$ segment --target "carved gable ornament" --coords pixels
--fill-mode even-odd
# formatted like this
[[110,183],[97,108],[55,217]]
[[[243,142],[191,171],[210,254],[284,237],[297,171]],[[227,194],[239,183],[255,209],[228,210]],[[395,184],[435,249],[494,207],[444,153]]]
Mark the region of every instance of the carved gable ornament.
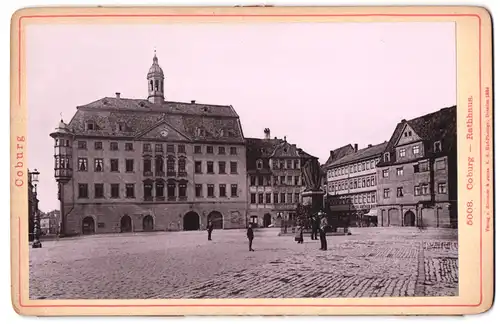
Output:
[[144,132],[138,136],[138,139],[161,140],[164,141],[189,141],[189,138],[172,127],[165,122],[156,125],[152,128]]

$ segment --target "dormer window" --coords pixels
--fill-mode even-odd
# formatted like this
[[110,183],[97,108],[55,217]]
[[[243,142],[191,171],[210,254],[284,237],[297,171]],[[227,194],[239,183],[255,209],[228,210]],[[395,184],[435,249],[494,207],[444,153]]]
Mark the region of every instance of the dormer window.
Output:
[[385,162],[389,162],[390,160],[390,154],[391,153],[388,152],[384,153],[384,160]]
[[263,162],[262,160],[258,160],[257,163],[257,169],[260,170],[263,168]]
[[89,130],[95,130],[95,123],[92,121],[88,121],[86,125],[88,131]]
[[434,152],[441,152],[442,150],[441,143],[440,141],[436,141],[434,144]]

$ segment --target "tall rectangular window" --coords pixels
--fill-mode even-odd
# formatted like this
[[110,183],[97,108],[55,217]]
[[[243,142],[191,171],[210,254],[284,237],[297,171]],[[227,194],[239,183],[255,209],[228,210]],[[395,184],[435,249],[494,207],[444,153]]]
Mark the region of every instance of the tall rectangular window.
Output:
[[202,172],[202,162],[200,161],[195,161],[195,173],[197,174],[201,174]]
[[133,143],[125,143],[125,150],[128,151],[133,151]]
[[402,197],[403,195],[403,187],[398,187],[397,190],[397,197]]
[[299,193],[295,193],[294,196],[294,203],[299,203],[300,195]]
[[88,198],[88,184],[79,184],[79,191],[78,197],[81,198]]
[[178,171],[180,175],[184,175],[182,174],[186,173],[186,159],[181,157],[178,161]]
[[447,188],[446,183],[439,183],[438,186],[438,193],[442,194],[446,194],[447,192]]
[[194,153],[199,154],[201,154],[202,153],[201,148],[201,146],[197,145],[195,145],[194,148]]
[[228,196],[226,194],[226,185],[224,184],[220,184],[219,187],[219,195],[220,197],[224,197]]
[[252,175],[251,177],[250,175],[250,184],[251,186],[255,186],[256,182],[256,177]]
[[237,197],[238,195],[238,185],[236,184],[232,184],[231,187],[231,197]]
[[132,159],[126,159],[126,172],[134,172],[134,160]]
[[151,183],[144,183],[144,196],[145,200],[149,200],[153,198],[153,188]]
[[214,185],[212,184],[207,184],[207,193],[208,197],[215,197],[214,190]]
[[156,182],[155,189],[156,193],[156,197],[160,197],[164,199],[164,183],[162,182]]
[[219,168],[219,174],[225,174],[226,172],[226,162],[224,161],[220,161],[218,162]]
[[391,189],[384,189],[383,193],[384,197],[385,198],[389,198],[390,190]]
[[103,172],[103,159],[101,158],[97,158],[95,159],[94,160],[94,171],[97,172]]
[[292,167],[292,160],[287,160],[286,163],[286,167],[287,169],[291,169]]
[[233,155],[237,155],[237,148],[235,147],[230,147],[230,154]]
[[96,184],[95,182],[94,187],[94,194],[95,198],[104,198],[104,186],[101,182],[101,184]]
[[259,204],[263,204],[264,202],[264,195],[263,193],[259,193],[258,196],[258,202]]
[[184,154],[186,153],[185,146],[184,144],[179,144],[178,147],[178,153],[182,153]]
[[202,197],[202,184],[196,184],[195,187],[195,193],[196,197]]
[[414,189],[414,195],[416,196],[420,196],[421,194],[421,187],[419,186],[415,186]]
[[144,162],[144,173],[151,173],[152,171],[152,163],[151,159],[144,159],[143,164]]
[[422,184],[422,195],[428,195],[429,193],[429,185],[427,184]]
[[182,198],[186,198],[187,196],[187,185],[184,183],[180,183],[179,186],[179,197]]
[[110,171],[113,172],[119,172],[119,160],[117,159],[110,159]]
[[163,152],[163,144],[155,144],[155,152]]
[[418,155],[420,152],[420,147],[417,145],[416,145],[412,147],[412,152],[414,155]]
[[259,186],[263,186],[264,184],[264,177],[262,176],[258,176],[258,184]]
[[279,200],[278,197],[279,199],[278,193],[273,193],[273,203],[277,204],[278,202],[279,204]]
[[403,148],[399,150],[399,157],[405,157],[406,155],[406,149]]
[[210,174],[214,174],[214,162],[212,161],[207,161],[207,173]]
[[143,146],[143,152],[150,152],[152,151],[151,146],[152,145],[148,143],[144,143]]
[[218,153],[219,155],[223,155],[226,154],[225,147],[221,146],[219,147],[218,148]]
[[292,203],[293,196],[292,193],[287,193],[287,203],[290,204]]
[[271,202],[271,193],[266,193],[266,204],[270,204]]
[[230,170],[231,174],[236,174],[238,173],[237,162],[235,162],[231,161],[230,164]]
[[382,174],[384,178],[387,178],[389,175],[389,171],[390,170],[386,169],[382,171]]
[[135,198],[135,185],[133,184],[126,184],[126,197],[129,198]]
[[167,144],[167,150],[166,148],[167,153],[175,153],[175,148],[173,144]]
[[402,176],[403,174],[403,167],[400,167],[396,169],[397,171],[397,176]]
[[78,158],[78,171],[88,171],[88,162],[87,158]]
[[111,194],[111,198],[119,198],[119,184],[111,184],[110,187]]
[[176,185],[173,183],[169,183],[168,185],[167,183],[167,196],[169,200],[175,199],[175,190]]
[[110,150],[113,151],[118,151],[118,142],[110,142]]
[[256,195],[255,193],[251,193],[250,197],[251,199],[251,204],[255,204],[256,202]]
[[293,183],[293,177],[291,176],[287,176],[287,185],[292,185]]

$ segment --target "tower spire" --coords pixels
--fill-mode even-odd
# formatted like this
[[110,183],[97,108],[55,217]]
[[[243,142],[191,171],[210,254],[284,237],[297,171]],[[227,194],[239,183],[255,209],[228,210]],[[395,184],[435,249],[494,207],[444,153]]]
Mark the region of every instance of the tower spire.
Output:
[[158,58],[156,54],[156,48],[154,48],[153,62],[151,66],[147,75],[148,85],[148,100],[152,103],[158,103],[160,104],[164,102],[164,75],[162,70],[158,63]]

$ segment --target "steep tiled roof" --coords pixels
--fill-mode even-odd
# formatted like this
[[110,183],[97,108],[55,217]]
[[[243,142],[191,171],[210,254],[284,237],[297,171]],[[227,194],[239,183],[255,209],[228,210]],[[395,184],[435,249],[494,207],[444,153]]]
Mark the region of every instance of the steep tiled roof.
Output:
[[[258,171],[262,173],[270,172],[269,158],[278,157],[284,158],[289,157],[296,157],[301,159],[316,158],[301,149],[296,147],[296,145],[289,143],[281,139],[270,139],[246,138],[247,162],[247,170]],[[260,158],[263,162],[263,167],[261,170],[257,170],[257,162]]]
[[[163,120],[182,134],[184,134],[194,141],[233,142],[245,143],[238,115],[231,106],[224,106],[171,102],[166,102],[162,104],[152,104],[146,100],[138,99],[112,98],[104,98],[83,106],[79,106],[77,112],[68,126],[77,135],[134,137],[157,124]],[[85,130],[87,121],[93,121],[95,125],[95,130]]]
[[389,152],[391,156],[390,161],[381,161],[377,166],[382,166],[391,165],[395,160],[395,147],[407,123],[422,140],[426,146],[426,151],[437,141],[441,141],[442,150],[441,154],[445,155],[450,152],[456,150],[456,106],[450,106],[452,107],[443,108],[438,111],[418,117],[408,121],[404,120],[398,123],[384,152]]
[[354,152],[354,149],[351,144],[346,144],[348,145],[343,146],[332,151],[330,151],[330,156],[322,167],[326,169],[331,164],[341,158],[349,154]]
[[347,155],[337,160],[330,164],[330,167],[340,166],[372,158],[378,156],[380,156],[385,149],[388,142],[384,142],[379,144],[371,146],[361,149],[356,152]]

